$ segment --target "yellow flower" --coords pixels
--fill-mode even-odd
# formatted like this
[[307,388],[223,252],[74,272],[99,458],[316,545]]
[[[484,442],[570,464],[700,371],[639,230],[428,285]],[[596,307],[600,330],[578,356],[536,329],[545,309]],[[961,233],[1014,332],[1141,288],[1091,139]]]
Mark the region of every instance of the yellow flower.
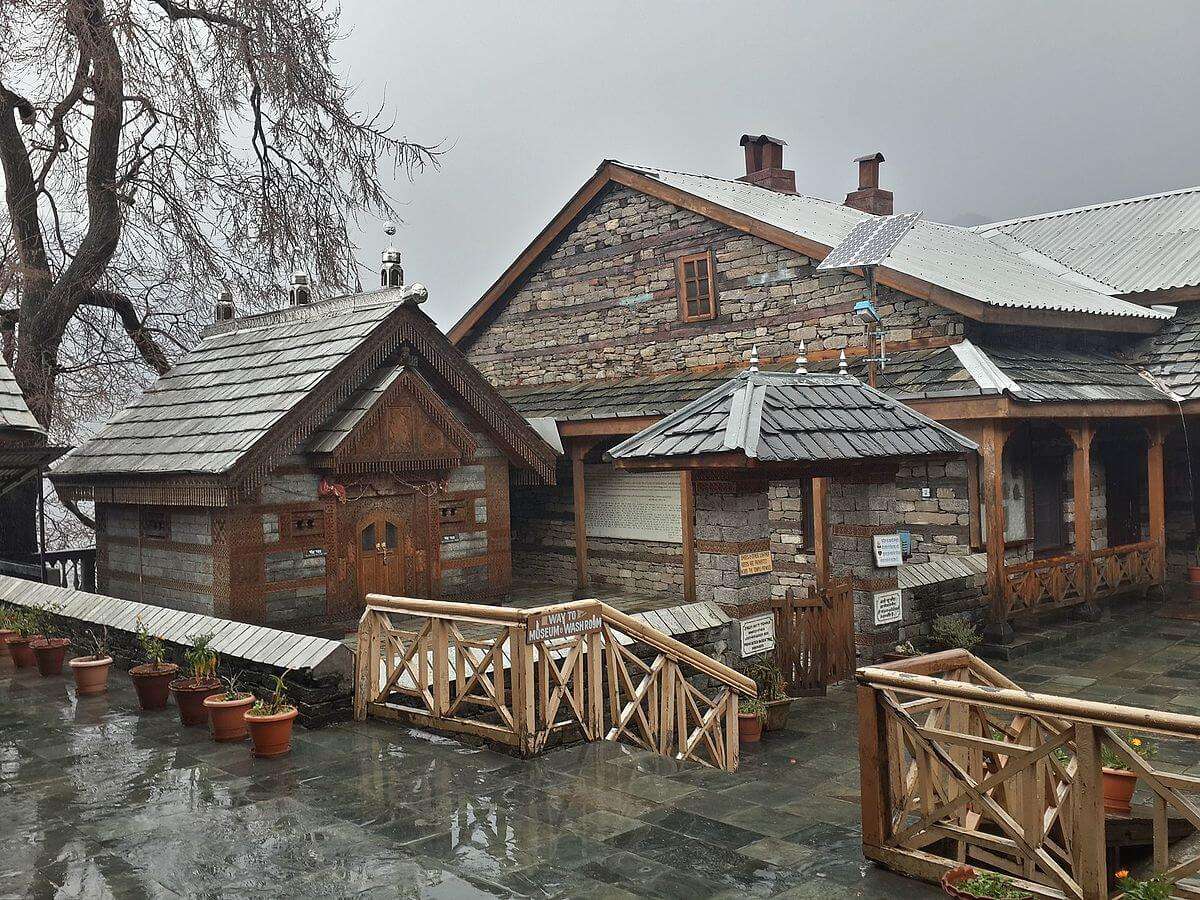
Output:
[[1117,879],[1121,879],[1125,878],[1129,876],[1128,870],[1121,870],[1117,872],[1116,871],[1115,876]]
[[1139,738],[1132,738],[1130,742],[1132,746],[1137,747],[1142,746],[1142,740]]

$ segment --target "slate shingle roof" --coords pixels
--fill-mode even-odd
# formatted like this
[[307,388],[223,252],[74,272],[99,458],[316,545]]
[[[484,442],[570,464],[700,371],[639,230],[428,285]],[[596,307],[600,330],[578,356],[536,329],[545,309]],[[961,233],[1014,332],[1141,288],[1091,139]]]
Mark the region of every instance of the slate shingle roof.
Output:
[[1186,399],[1200,399],[1200,303],[1181,307],[1174,320],[1169,323],[1159,332],[1146,338],[1131,350],[1130,357],[1163,381],[1177,395]]
[[45,434],[44,430],[30,411],[11,371],[2,359],[0,359],[0,432],[10,431],[15,432]]
[[977,444],[850,376],[831,374],[795,374],[783,372],[745,371],[610,450],[613,459],[658,459],[705,454],[737,452],[760,462],[870,461],[930,455],[954,455],[977,450]]
[[563,421],[577,421],[590,419],[665,415],[727,380],[735,370],[728,369],[701,373],[676,373],[654,376],[517,386],[499,389],[506,400],[526,418],[548,417]]

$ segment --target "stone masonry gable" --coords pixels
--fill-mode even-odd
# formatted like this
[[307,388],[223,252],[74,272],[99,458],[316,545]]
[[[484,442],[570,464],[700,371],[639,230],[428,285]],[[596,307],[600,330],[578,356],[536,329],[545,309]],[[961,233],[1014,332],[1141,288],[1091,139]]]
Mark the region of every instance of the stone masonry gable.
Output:
[[[627,187],[608,186],[484,326],[463,347],[470,361],[495,385],[551,383],[650,374],[738,363],[755,344],[764,358],[795,356],[803,339],[810,354],[866,344],[863,326],[853,317],[853,304],[867,295],[864,280],[849,273],[817,273],[807,257]],[[887,321],[890,347],[903,342],[963,335],[963,318],[941,307],[888,289],[881,289],[878,304]],[[714,252],[719,314],[712,321],[680,322],[674,262],[680,255],[705,249]]]

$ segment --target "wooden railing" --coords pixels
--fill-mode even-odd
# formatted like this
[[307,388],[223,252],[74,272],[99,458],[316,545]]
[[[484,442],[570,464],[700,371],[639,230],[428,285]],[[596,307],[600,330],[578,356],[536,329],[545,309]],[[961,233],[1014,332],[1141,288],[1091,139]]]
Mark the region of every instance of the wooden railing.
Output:
[[[586,740],[620,740],[666,755],[732,771],[738,764],[737,698],[757,693],[753,680],[600,601],[585,600],[531,609],[522,609],[370,595],[358,629],[354,718],[362,721],[369,715],[397,719],[434,730],[467,734],[512,746],[524,756],[537,754],[553,741],[574,735]],[[539,638],[556,617],[575,623],[564,636]]]
[[1174,860],[1169,842],[1169,815],[1175,815],[1200,828],[1200,809],[1189,795],[1200,792],[1200,778],[1161,770],[1134,753],[1121,733],[1130,730],[1192,740],[1200,739],[1200,717],[1029,693],[967,651],[955,650],[857,671],[864,855],[889,868],[931,882],[964,863],[1008,875],[1036,896],[1093,900],[1119,895],[1107,870],[1101,751],[1106,746],[1129,766],[1153,796],[1153,861],[1155,871],[1175,883],[1173,897],[1200,897],[1200,885],[1185,883],[1200,871],[1200,849],[1192,845]]
[[1138,543],[1091,551],[1085,556],[1077,554],[1065,555],[1004,566],[1002,583],[1007,617],[1013,618],[1032,613],[1044,612],[1102,598],[1123,591],[1160,584],[1163,579],[1161,556],[1157,542],[1146,541]]
[[0,574],[86,591],[96,591],[96,547],[83,548],[46,552],[44,573],[39,563],[39,559],[36,555],[17,561],[0,559]]
[[852,587],[852,577],[830,580],[826,587],[805,598],[796,598],[790,589],[784,599],[774,602],[776,624],[776,658],[792,695],[823,692],[827,686],[850,677],[855,665],[855,634]]

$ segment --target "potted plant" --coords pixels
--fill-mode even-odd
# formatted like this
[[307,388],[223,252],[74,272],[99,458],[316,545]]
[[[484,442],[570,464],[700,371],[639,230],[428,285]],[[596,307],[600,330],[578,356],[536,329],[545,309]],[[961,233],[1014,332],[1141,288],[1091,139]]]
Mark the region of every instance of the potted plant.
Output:
[[977,627],[966,617],[958,615],[944,615],[936,618],[932,624],[930,640],[933,646],[941,650],[960,649],[971,651],[982,642],[982,638]]
[[940,881],[944,890],[949,896],[971,900],[975,898],[996,898],[996,900],[1032,900],[1034,894],[1015,885],[1009,877],[986,871],[977,870],[969,866],[961,866],[945,873]]
[[738,712],[738,739],[741,744],[757,744],[761,739],[763,724],[767,714],[767,708],[761,700],[751,697],[739,699]]
[[170,682],[170,689],[174,695],[182,723],[186,726],[204,725],[208,722],[209,712],[204,702],[207,697],[220,692],[221,684],[216,676],[217,654],[209,647],[215,635],[211,633],[191,636],[191,646],[184,655],[188,668],[187,676]]
[[[1129,815],[1131,811],[1130,802],[1135,791],[1138,778],[1137,774],[1130,770],[1127,760],[1106,743],[1101,746],[1101,753],[1104,805],[1106,812],[1121,815]],[[1157,747],[1151,740],[1137,736],[1131,736],[1125,742],[1135,754],[1143,759],[1153,759],[1157,754]]]
[[30,609],[20,609],[15,611],[12,621],[12,627],[16,634],[7,637],[7,643],[14,665],[19,668],[32,668],[36,663],[36,657],[30,645],[33,641],[42,638],[38,630],[39,622],[35,614]]
[[1200,600],[1200,540],[1198,540],[1195,549],[1195,554],[1196,564],[1188,566],[1188,573],[1190,597],[1193,600]]
[[236,673],[224,681],[225,690],[205,697],[203,703],[209,714],[213,741],[224,742],[241,741],[247,737],[248,729],[245,717],[246,711],[257,701],[252,693],[239,691],[237,687],[238,674]]
[[42,677],[61,676],[66,652],[70,645],[70,640],[60,635],[53,614],[61,610],[61,605],[50,605],[37,607],[32,613],[38,624],[38,630],[42,636],[30,642],[30,648],[34,653],[39,672]]
[[909,659],[921,654],[911,640],[907,640],[882,653],[882,660],[885,662],[894,662]]
[[245,712],[245,720],[250,732],[253,755],[260,758],[275,758],[289,753],[294,720],[298,714],[297,708],[289,702],[284,683],[285,674],[277,676],[272,694],[267,698],[257,700],[250,709]]
[[17,610],[7,607],[0,607],[0,658],[9,654],[8,647],[8,638],[12,636],[16,636],[18,632],[14,626]]
[[1167,880],[1163,875],[1144,880],[1131,877],[1128,870],[1120,870],[1115,875],[1117,885],[1127,900],[1170,900],[1175,883]]
[[108,680],[113,660],[107,646],[107,629],[105,628],[99,638],[95,632],[89,632],[92,653],[74,658],[68,662],[75,679],[77,696],[88,696],[107,692]]
[[759,690],[759,696],[763,702],[766,712],[763,723],[763,732],[781,731],[786,726],[794,699],[788,693],[786,680],[782,671],[773,659],[768,659],[753,666],[750,675],[755,681]]
[[165,663],[165,646],[162,639],[150,633],[139,616],[137,620],[137,640],[145,662],[131,669],[129,673],[134,683],[142,710],[158,710],[166,707],[169,695],[169,683],[180,667],[172,663]]

